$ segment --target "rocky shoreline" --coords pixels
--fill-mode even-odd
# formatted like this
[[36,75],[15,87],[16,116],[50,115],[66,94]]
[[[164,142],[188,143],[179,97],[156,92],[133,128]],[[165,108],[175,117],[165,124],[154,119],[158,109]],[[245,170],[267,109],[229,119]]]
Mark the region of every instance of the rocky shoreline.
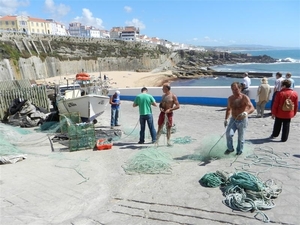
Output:
[[[226,64],[247,63],[274,63],[278,60],[266,55],[260,56],[252,56],[248,54],[242,54],[223,52],[216,52],[212,51],[210,52],[206,52],[186,51],[182,50],[177,52],[181,57],[180,61],[171,69],[174,76],[180,79],[195,79],[201,77],[213,77],[224,76],[238,78],[243,78],[243,72],[217,72],[210,68],[210,66],[222,65]],[[249,77],[253,78],[272,77],[272,73],[249,73]]]

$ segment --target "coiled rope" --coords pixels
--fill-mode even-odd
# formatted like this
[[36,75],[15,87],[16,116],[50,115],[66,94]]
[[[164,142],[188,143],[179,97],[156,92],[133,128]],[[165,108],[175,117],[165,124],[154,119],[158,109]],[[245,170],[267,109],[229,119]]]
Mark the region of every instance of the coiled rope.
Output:
[[255,218],[260,219],[257,217],[261,216],[263,222],[269,222],[270,220],[268,216],[260,210],[270,209],[276,206],[272,200],[272,199],[277,198],[280,193],[282,192],[282,188],[277,185],[273,180],[268,180],[264,183],[257,177],[249,173],[245,172],[237,172],[233,174],[226,177],[227,173],[218,171],[215,173],[209,173],[204,175],[199,181],[203,186],[210,187],[215,187],[222,186],[223,193],[225,198],[222,202],[227,206],[234,210],[246,212],[250,211],[252,212],[256,212]]

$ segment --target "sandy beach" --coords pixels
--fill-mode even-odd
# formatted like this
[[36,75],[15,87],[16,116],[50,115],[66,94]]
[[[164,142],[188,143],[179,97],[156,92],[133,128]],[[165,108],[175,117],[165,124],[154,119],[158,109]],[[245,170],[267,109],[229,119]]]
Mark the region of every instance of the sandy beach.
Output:
[[[1,165],[0,197],[1,201],[1,224],[17,225],[22,224],[56,224],[93,225],[100,224],[113,225],[144,224],[157,225],[202,224],[217,225],[225,224],[262,225],[263,214],[258,214],[256,219],[256,212],[244,212],[233,210],[222,203],[224,196],[219,188],[210,188],[200,185],[199,181],[205,174],[220,171],[231,173],[239,171],[247,171],[259,177],[262,181],[273,180],[282,188],[282,192],[273,201],[276,207],[262,212],[269,217],[272,224],[299,224],[300,190],[300,155],[299,151],[300,135],[300,118],[298,114],[292,121],[289,139],[284,143],[280,142],[280,137],[276,139],[267,139],[272,131],[273,121],[270,117],[255,118],[255,114],[249,116],[249,125],[245,134],[246,141],[244,153],[237,157],[233,154],[226,156],[222,153],[226,150],[223,121],[225,112],[224,108],[189,105],[181,105],[180,109],[174,112],[174,121],[176,125],[176,131],[171,138],[173,147],[167,147],[165,134],[161,138],[158,146],[151,145],[149,131],[146,132],[147,144],[141,145],[137,144],[139,134],[138,109],[132,107],[132,101],[123,101],[121,105],[120,126],[117,130],[110,130],[110,107],[98,119],[96,130],[104,135],[122,133],[121,137],[115,140],[112,150],[96,151],[90,149],[73,152],[69,152],[65,145],[54,141],[52,151],[48,137],[53,138],[55,134],[40,133],[31,128],[32,133],[25,135],[12,133],[11,137],[14,146],[27,156],[25,160],[12,164]],[[125,170],[131,160],[136,159],[139,154],[149,152],[169,157],[168,170],[157,174],[128,174]],[[159,112],[159,108],[152,108],[156,125]],[[214,156],[214,159],[207,160],[207,156]],[[261,162],[267,158],[267,163]]]
[[[168,71],[158,72],[157,73],[149,72],[145,72],[123,71],[107,71],[101,72],[101,79],[103,80],[105,75],[107,76],[109,84],[112,88],[140,87],[146,86],[147,87],[155,87],[160,86],[166,81],[171,80],[176,78],[172,76],[172,71]],[[41,80],[35,80],[39,84],[44,84],[53,83],[60,84],[58,83],[66,84],[68,79],[69,82],[73,82],[77,74],[73,74],[71,75],[59,76],[48,78]],[[98,72],[96,73],[88,73],[93,81],[99,79],[100,73]]]

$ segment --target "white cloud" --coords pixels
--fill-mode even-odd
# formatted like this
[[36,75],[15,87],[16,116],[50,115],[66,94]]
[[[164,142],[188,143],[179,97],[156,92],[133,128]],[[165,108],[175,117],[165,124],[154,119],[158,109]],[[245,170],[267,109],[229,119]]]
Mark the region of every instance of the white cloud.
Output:
[[20,7],[24,7],[30,5],[29,0],[19,0],[21,1],[15,0],[0,0],[0,15],[2,16],[7,15],[11,15],[18,14],[18,10],[16,10]]
[[93,17],[93,15],[91,11],[89,9],[83,8],[82,11],[82,16],[79,16],[73,19],[76,21],[82,23],[82,25],[90,26],[94,26],[94,27],[102,29],[104,28],[102,19]]
[[128,26],[134,26],[140,29],[141,30],[145,29],[146,27],[143,23],[143,22],[138,20],[138,19],[135,18],[130,21],[126,21],[125,24]]
[[132,10],[133,9],[129,6],[125,6],[124,9],[127,13],[130,13]]
[[59,18],[68,14],[70,10],[70,7],[66,5],[59,3],[61,4],[54,4],[56,3],[52,0],[45,0],[44,5],[45,3],[45,10],[51,14],[54,18],[58,17]]

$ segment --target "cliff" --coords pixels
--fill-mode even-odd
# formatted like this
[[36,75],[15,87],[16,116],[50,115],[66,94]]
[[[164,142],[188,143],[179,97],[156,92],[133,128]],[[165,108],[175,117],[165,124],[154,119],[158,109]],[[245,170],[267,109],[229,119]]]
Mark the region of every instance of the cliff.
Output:
[[164,46],[147,43],[135,42],[127,42],[118,40],[93,38],[74,37],[66,36],[32,35],[28,36],[23,34],[13,33],[0,33],[0,80],[13,80],[28,79],[33,80],[78,73],[82,71],[89,72],[114,71],[152,71],[173,70],[173,74],[178,77],[190,77],[213,74],[211,70],[204,70],[201,68],[221,64],[243,62],[275,62],[276,60],[268,56],[252,57],[245,54],[235,54],[220,52],[209,51],[205,52],[198,51],[182,50],[173,52]]

